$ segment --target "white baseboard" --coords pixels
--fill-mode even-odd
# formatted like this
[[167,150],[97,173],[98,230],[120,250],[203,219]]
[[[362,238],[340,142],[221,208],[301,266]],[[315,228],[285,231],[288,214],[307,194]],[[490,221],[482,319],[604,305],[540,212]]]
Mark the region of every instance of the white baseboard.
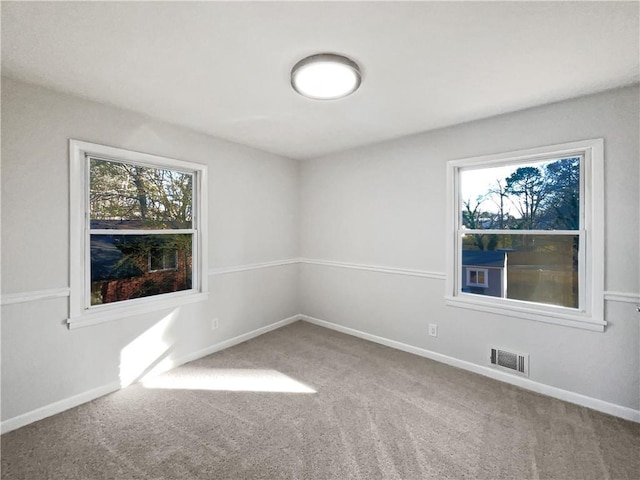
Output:
[[540,383],[526,378],[518,377],[485,366],[479,365],[452,357],[371,334],[305,315],[299,315],[300,319],[316,325],[324,327],[383,345],[430,359],[482,375],[532,391],[555,398],[635,422],[640,423],[640,410],[636,410],[577,393]]
[[[3,434],[80,405],[123,388],[119,380],[52,403],[9,419],[0,422],[0,433]],[[246,341],[299,320],[300,315],[295,315],[285,319],[218,343],[170,362],[162,371],[168,370]],[[157,374],[162,372],[155,370],[153,374]]]
[[[198,359],[241,343],[292,323],[301,320],[393,348],[424,357],[501,381],[532,391],[629,420],[640,423],[640,411],[533,381],[529,379],[514,376],[483,366],[371,334],[305,315],[295,315],[290,317],[213,345],[175,360],[167,365],[167,370]],[[0,430],[3,434],[64,411],[121,389],[121,383],[116,381],[44,406],[1,422]]]
[[99,387],[52,403],[4,421],[0,422],[0,432],[3,434],[64,411],[95,399],[120,389],[120,382],[116,381]]
[[[171,363],[165,371],[204,357],[244,342],[297,321],[301,319],[299,314],[287,318],[238,336],[232,338],[215,344],[171,362]],[[154,371],[154,374],[162,372]]]

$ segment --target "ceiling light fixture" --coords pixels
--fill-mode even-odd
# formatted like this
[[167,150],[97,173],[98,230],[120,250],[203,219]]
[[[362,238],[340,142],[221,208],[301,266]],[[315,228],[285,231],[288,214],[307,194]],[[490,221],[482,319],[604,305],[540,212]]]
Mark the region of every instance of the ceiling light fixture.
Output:
[[360,70],[357,64],[351,60],[343,56],[335,54],[324,53],[306,57],[295,64],[291,72],[291,84],[295,91],[302,95],[312,99],[325,100],[337,99],[348,96],[357,90],[361,82]]

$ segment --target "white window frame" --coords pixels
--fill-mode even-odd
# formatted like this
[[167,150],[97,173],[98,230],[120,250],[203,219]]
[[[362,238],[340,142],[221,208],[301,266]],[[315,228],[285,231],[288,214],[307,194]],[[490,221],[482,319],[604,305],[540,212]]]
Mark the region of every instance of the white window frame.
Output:
[[[71,139],[69,143],[70,165],[70,287],[68,327],[73,328],[101,323],[208,299],[207,244],[207,166],[200,164]],[[165,168],[194,174],[193,215],[192,228],[187,230],[173,230],[172,233],[189,233],[193,235],[192,270],[192,289],[100,305],[90,305],[90,249],[89,234],[90,230],[89,207],[89,156],[119,162],[131,163],[152,168]],[[148,230],[144,234],[152,234],[154,230]]]
[[[466,269],[466,285],[469,287],[479,287],[488,288],[489,284],[488,283],[488,268],[482,268],[467,266]],[[470,280],[472,271],[476,272],[476,278],[478,278],[478,273],[482,272],[484,276],[484,283],[472,282]]]
[[[604,315],[604,141],[600,138],[497,154],[447,161],[447,228],[446,232],[447,268],[445,301],[447,305],[537,321],[603,332],[606,325]],[[580,305],[578,309],[524,301],[466,293],[461,291],[462,222],[461,218],[460,173],[464,169],[501,166],[512,164],[537,162],[567,157],[582,156],[580,195],[581,214],[579,260],[579,293]],[[521,234],[521,230],[502,232],[487,229],[486,233],[500,233]],[[577,233],[573,231],[549,231],[550,234]]]

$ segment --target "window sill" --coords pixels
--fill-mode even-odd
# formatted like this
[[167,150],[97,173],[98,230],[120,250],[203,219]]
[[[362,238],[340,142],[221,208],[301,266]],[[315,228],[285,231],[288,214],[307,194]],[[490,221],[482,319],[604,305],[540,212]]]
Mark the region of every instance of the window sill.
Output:
[[459,296],[449,296],[445,297],[445,301],[446,305],[456,307],[526,319],[534,321],[594,331],[603,332],[607,323],[603,320],[599,320],[580,312],[567,312],[567,309],[550,307],[546,309],[530,307],[528,303],[514,301],[517,303],[493,301],[487,301],[474,298],[474,295],[462,294]]
[[177,307],[183,305],[203,301],[208,299],[208,292],[203,293],[173,294],[161,299],[154,297],[149,297],[126,305],[120,304],[108,305],[95,310],[85,310],[82,314],[70,317],[66,322],[69,329],[74,329],[122,319],[128,317],[139,315],[164,309]]

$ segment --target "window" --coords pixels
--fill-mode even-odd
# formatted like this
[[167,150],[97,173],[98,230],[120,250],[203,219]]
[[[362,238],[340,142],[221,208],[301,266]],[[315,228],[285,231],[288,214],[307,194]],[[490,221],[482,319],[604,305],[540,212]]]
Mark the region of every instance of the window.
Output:
[[488,269],[483,269],[473,268],[469,267],[466,271],[467,272],[466,279],[466,285],[470,287],[488,287]]
[[[168,270],[178,270],[178,250],[174,248],[166,250],[160,248],[156,248],[148,253],[148,268],[149,272],[163,271]],[[188,260],[191,260],[190,256]]]
[[104,146],[71,140],[71,289],[69,326],[75,326],[96,323],[156,308],[162,308],[206,298],[206,252],[205,248],[206,166]]
[[451,305],[596,330],[603,330],[603,194],[602,181],[603,144],[602,139],[448,162],[450,222],[448,249],[447,303]]

